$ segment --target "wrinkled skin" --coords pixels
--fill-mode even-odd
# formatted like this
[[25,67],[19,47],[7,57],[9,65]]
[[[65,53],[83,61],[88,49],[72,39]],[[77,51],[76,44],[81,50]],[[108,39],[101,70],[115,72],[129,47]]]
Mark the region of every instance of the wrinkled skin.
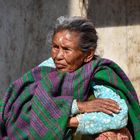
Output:
[[53,59],[57,69],[60,71],[65,72],[70,72],[74,71],[80,67],[86,62],[87,62],[87,53],[83,52],[78,46],[78,39],[79,41],[78,33],[74,32],[70,32],[66,30],[59,32],[54,35],[52,44],[51,55]]
[[78,102],[78,106],[81,113],[84,112],[103,112],[107,114],[117,113],[121,110],[120,109],[117,103],[114,101],[110,99],[104,99],[99,98],[89,101],[82,102]]

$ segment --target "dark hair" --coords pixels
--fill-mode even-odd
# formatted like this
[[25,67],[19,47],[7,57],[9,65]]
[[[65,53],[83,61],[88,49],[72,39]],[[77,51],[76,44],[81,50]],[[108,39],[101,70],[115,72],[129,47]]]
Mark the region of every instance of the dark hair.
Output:
[[58,18],[54,27],[52,39],[56,33],[63,30],[67,30],[77,32],[79,33],[79,41],[78,48],[79,46],[82,50],[83,51],[87,52],[89,48],[93,48],[95,51],[97,47],[97,42],[98,38],[97,33],[94,26],[93,22],[91,20],[81,17],[77,16],[71,17],[66,17],[62,16]]

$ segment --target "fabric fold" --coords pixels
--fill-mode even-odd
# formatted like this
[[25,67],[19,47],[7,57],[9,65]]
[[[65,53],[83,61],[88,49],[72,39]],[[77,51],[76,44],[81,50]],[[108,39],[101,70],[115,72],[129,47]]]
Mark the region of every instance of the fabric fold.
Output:
[[0,139],[13,139],[17,140],[26,139],[44,139],[59,140],[63,139],[67,128],[67,122],[70,115],[71,107],[73,99],[76,99],[81,101],[88,100],[89,95],[90,83],[95,81],[95,84],[100,84],[105,85],[116,91],[120,96],[126,100],[128,106],[129,112],[129,121],[128,126],[133,136],[136,140],[140,137],[140,110],[136,93],[131,83],[120,67],[113,62],[109,60],[97,58],[92,61],[84,65],[80,68],[74,72],[68,73],[62,73],[58,71],[54,68],[46,67],[36,67],[11,84],[2,98],[0,102]]

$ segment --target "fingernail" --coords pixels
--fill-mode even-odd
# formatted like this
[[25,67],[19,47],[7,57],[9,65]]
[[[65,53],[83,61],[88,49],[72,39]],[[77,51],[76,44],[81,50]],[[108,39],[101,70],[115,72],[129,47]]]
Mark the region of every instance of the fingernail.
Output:
[[120,108],[119,110],[116,111],[119,112],[120,112]]

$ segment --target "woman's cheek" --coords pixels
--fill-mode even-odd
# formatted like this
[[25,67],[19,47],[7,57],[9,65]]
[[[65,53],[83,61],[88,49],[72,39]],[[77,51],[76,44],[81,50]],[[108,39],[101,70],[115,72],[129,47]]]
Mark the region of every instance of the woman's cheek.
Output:
[[56,52],[52,50],[51,53],[51,57],[54,58],[56,57]]
[[65,57],[64,58],[67,63],[71,63],[71,59],[74,57],[68,54],[63,56]]

